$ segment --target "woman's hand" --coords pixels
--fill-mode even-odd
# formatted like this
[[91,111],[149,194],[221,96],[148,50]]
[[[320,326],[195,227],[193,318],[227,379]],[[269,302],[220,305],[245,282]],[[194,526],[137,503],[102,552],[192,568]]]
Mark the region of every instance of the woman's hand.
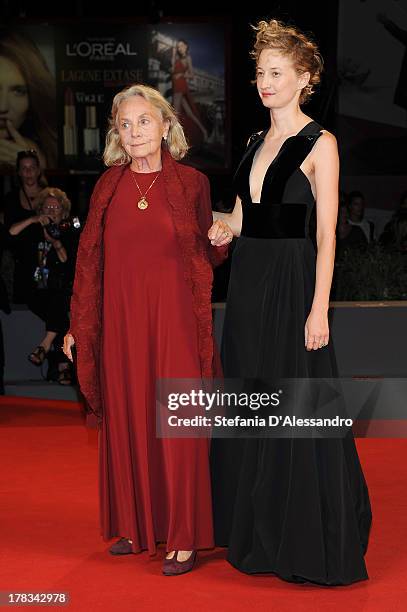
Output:
[[50,218],[46,215],[40,214],[42,215],[36,215],[31,218],[33,223],[40,223],[43,227],[49,224],[50,222]]
[[233,237],[233,233],[229,225],[224,222],[220,220],[216,220],[213,224],[208,231],[208,237],[211,242],[212,246],[223,246],[228,244],[232,241]]
[[305,325],[305,346],[307,351],[316,350],[327,345],[329,340],[329,333],[328,316],[327,311],[323,311],[311,310]]
[[40,151],[38,146],[32,140],[21,135],[8,118],[6,121],[6,127],[10,138],[0,139],[0,162],[15,166],[18,152],[24,150],[35,149],[39,158],[41,166],[45,168],[46,161],[42,151]]
[[63,353],[72,361],[73,361],[71,349],[72,349],[72,347],[75,343],[74,337],[69,333],[67,333],[64,338]]

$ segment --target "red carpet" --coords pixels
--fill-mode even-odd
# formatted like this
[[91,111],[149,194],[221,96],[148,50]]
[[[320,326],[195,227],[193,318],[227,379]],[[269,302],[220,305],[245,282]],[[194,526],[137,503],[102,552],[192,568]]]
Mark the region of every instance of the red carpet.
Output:
[[73,611],[182,610],[232,611],[241,610],[294,611],[371,611],[392,612],[407,609],[407,439],[358,439],[357,443],[370,491],[373,513],[373,526],[367,559],[370,581],[346,587],[327,588],[292,585],[270,576],[246,576],[233,569],[224,559],[224,549],[200,553],[198,568],[185,576],[165,577],[160,574],[163,549],[157,558],[150,558],[147,553],[117,558],[107,554],[108,545],[99,537],[97,494],[97,454],[96,431],[85,428],[78,404],[71,402],[21,399],[2,397],[0,401],[1,506],[0,511],[0,591],[27,592],[70,592],[70,603],[66,608]]

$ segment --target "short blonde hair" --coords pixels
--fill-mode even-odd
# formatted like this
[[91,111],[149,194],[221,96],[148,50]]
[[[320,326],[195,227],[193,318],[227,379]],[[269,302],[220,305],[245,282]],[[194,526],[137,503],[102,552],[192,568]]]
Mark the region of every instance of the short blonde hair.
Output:
[[65,192],[57,188],[47,187],[42,189],[36,197],[33,204],[35,210],[37,214],[42,214],[43,207],[45,202],[48,197],[54,197],[61,204],[63,212],[63,219],[67,219],[69,217],[71,209],[71,203]]
[[105,149],[103,155],[103,159],[106,166],[122,165],[131,162],[131,158],[122,146],[118,132],[117,121],[118,112],[121,102],[134,96],[140,96],[152,104],[159,112],[163,120],[169,122],[169,129],[166,144],[170,153],[174,159],[179,160],[185,156],[189,148],[183,129],[172,106],[162,95],[159,91],[149,86],[138,84],[134,84],[121,91],[114,97],[106,137]]
[[308,71],[310,75],[309,83],[302,89],[299,100],[300,104],[306,103],[314,92],[314,87],[320,83],[321,75],[323,68],[323,59],[320,53],[317,45],[312,39],[293,26],[286,25],[282,22],[272,18],[269,22],[263,20],[253,27],[257,34],[251,54],[257,65],[259,60],[260,54],[263,49],[273,49],[291,58],[297,73],[301,74]]

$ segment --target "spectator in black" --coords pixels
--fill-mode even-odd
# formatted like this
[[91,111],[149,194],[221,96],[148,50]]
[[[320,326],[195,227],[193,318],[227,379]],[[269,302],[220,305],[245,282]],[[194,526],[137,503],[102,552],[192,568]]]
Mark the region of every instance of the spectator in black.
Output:
[[337,241],[336,242],[336,257],[340,258],[343,253],[347,250],[354,248],[362,249],[367,247],[368,243],[365,233],[358,225],[352,224],[349,221],[349,215],[348,206],[345,204],[340,204],[338,211],[338,220],[336,234]]
[[40,225],[41,221],[38,217],[33,207],[33,200],[48,183],[42,173],[38,156],[34,150],[28,150],[18,152],[16,164],[17,187],[5,196],[4,209],[4,224],[11,236],[10,245],[14,260],[13,296],[12,301],[18,304],[26,304],[29,296],[34,288],[33,274],[35,269],[35,258],[38,239],[42,235]]
[[364,195],[359,191],[351,191],[348,196],[348,218],[347,222],[352,225],[361,229],[365,235],[367,243],[369,244],[375,240],[375,230],[373,222],[365,218],[365,207],[366,207]]
[[400,198],[399,205],[392,217],[386,225],[379,239],[380,244],[388,250],[395,250],[403,252],[407,252],[407,192],[403,192]]

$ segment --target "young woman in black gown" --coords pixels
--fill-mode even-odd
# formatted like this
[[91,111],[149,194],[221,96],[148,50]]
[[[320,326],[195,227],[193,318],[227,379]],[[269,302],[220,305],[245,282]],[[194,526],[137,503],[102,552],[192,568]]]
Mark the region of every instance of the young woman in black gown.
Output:
[[[329,338],[328,309],[334,261],[338,195],[339,160],[335,137],[302,112],[301,106],[309,97],[320,78],[322,59],[314,42],[296,29],[273,20],[259,22],[253,53],[256,62],[258,91],[263,104],[270,112],[270,127],[251,138],[235,176],[236,204],[231,214],[214,213],[215,222],[208,234],[214,244],[228,243],[231,231],[239,238],[233,256],[222,343],[224,375],[228,378],[274,379],[279,377],[298,378],[327,378],[337,376],[334,350]],[[288,581],[309,582],[325,585],[345,585],[368,577],[364,560],[371,522],[369,495],[351,431],[344,438],[311,438],[213,439],[212,444],[212,470],[216,544],[228,547],[228,561],[245,573],[273,573]],[[316,231],[313,237],[311,218],[315,213]]]

